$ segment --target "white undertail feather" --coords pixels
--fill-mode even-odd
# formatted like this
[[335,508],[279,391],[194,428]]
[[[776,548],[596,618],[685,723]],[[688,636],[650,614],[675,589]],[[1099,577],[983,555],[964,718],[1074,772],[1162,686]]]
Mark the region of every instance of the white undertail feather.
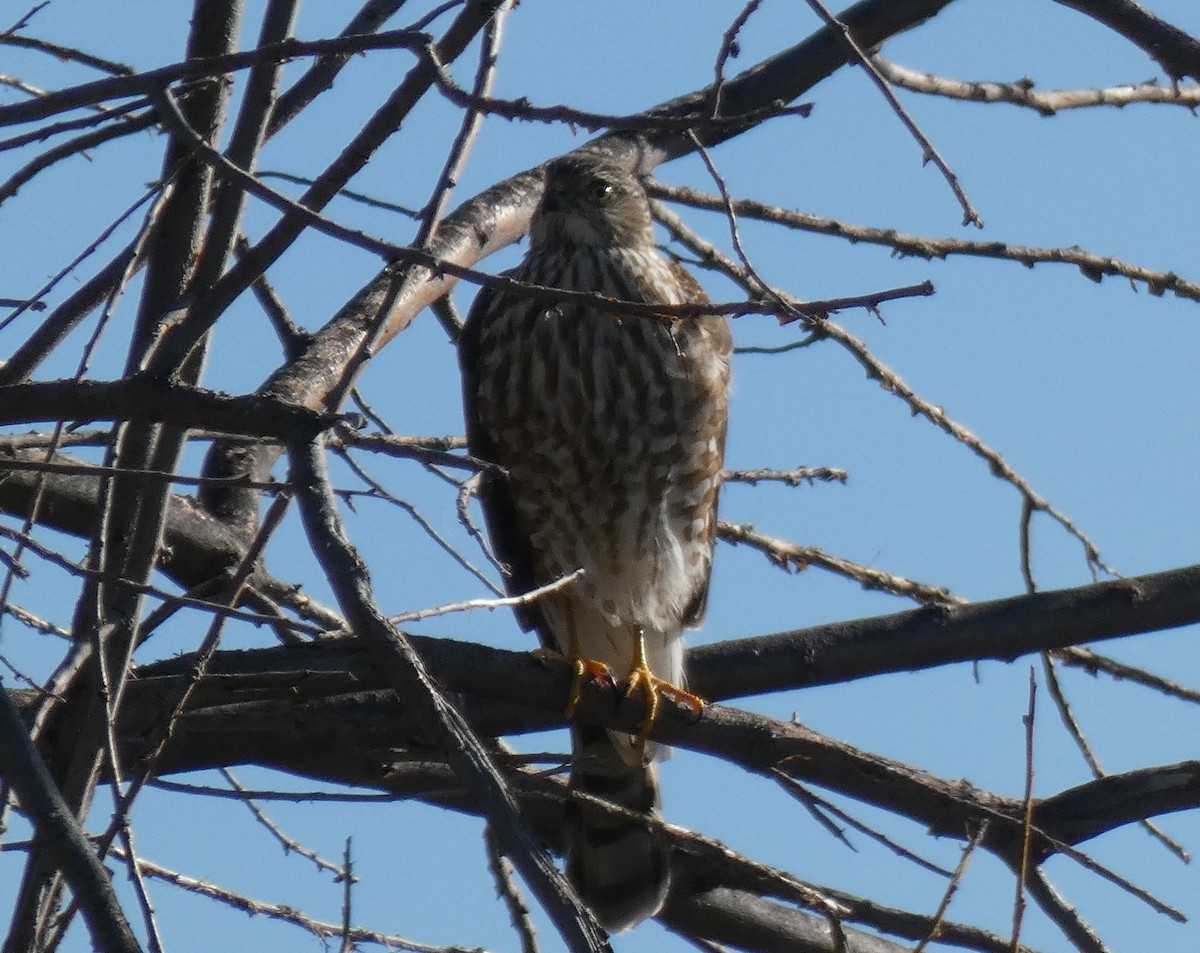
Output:
[[[629,625],[613,626],[602,613],[592,611],[577,601],[572,607],[570,625],[575,639],[578,657],[600,661],[606,664],[619,682],[628,674],[633,661],[633,646],[635,638]],[[683,655],[684,642],[682,629],[667,631],[651,628],[644,631],[647,667],[658,677],[678,687],[684,687]],[[611,731],[609,737],[624,760],[631,765],[639,765],[646,759],[663,760],[670,755],[670,747],[649,741],[644,747],[636,746],[634,737],[623,732]]]

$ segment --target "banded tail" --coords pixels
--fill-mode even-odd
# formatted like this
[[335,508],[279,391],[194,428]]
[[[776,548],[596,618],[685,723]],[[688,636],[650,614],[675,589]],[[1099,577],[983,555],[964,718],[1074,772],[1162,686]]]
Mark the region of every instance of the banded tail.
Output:
[[[617,817],[589,805],[574,802],[569,804],[566,820],[567,878],[604,928],[610,932],[620,932],[657,913],[664,903],[670,884],[669,848],[660,834],[639,821]],[[642,757],[632,764],[627,753],[622,753],[604,728],[576,725],[572,730],[574,756],[570,787],[648,817],[658,818],[660,802],[656,766]]]

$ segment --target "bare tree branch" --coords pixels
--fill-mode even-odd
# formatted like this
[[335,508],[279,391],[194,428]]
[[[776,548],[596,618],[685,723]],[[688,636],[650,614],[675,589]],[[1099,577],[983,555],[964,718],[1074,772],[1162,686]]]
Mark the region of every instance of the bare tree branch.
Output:
[[1139,47],[1155,60],[1173,81],[1189,76],[1200,81],[1200,41],[1174,26],[1166,22],[1134,0],[1055,0],[1062,5],[1076,10],[1096,20]]
[[109,876],[84,836],[70,808],[63,800],[41,757],[34,746],[7,692],[0,699],[0,776],[18,795],[24,812],[29,816],[58,869],[63,873],[83,913],[95,948],[118,953],[140,953],[141,949],[113,892]]
[[491,827],[573,951],[607,951],[611,949],[590,913],[578,901],[541,846],[534,839],[498,772],[458,712],[445,700],[407,639],[378,611],[360,558],[345,536],[327,480],[321,444],[294,447],[290,457],[305,527],[348,621],[396,690],[410,702],[431,737],[437,739],[462,781],[483,806]]
[[1036,90],[1033,80],[1027,78],[1011,82],[977,81],[963,81],[921,72],[894,62],[876,53],[871,60],[881,74],[892,84],[916,92],[953,99],[988,103],[1001,102],[1029,108],[1044,116],[1052,116],[1062,111],[1098,106],[1123,107],[1137,103],[1155,103],[1179,105],[1192,110],[1200,105],[1200,86],[1169,86],[1148,82],[1104,88],[1042,91]]

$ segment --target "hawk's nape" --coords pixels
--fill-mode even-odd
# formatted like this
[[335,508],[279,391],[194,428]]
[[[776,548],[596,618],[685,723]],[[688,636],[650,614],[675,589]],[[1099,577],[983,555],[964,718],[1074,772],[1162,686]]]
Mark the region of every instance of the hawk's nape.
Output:
[[[730,330],[723,316],[635,315],[589,305],[482,289],[459,342],[469,451],[500,469],[482,474],[481,499],[493,547],[505,566],[509,592],[523,593],[583,568],[580,580],[520,611],[523,626],[537,628],[544,645],[574,660],[599,661],[643,686],[682,685],[682,632],[703,617],[711,568],[728,409]],[[708,300],[691,274],[656,251],[646,190],[632,173],[594,154],[579,151],[548,164],[544,197],[531,225],[529,252],[510,276],[527,283],[651,304],[704,303]],[[657,912],[668,893],[668,849],[650,826],[578,801],[568,809],[567,872],[573,885],[607,930],[622,930]],[[626,735],[580,725],[574,726],[571,787],[647,817],[657,817],[659,798],[653,759],[657,749]]]

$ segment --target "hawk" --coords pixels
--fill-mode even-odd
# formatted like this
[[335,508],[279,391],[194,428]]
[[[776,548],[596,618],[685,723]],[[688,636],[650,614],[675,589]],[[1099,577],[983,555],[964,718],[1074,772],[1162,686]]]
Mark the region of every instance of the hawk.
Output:
[[[639,737],[574,724],[571,787],[644,815],[658,817],[660,799],[654,762],[664,751],[645,741],[661,689],[682,685],[683,629],[700,624],[707,602],[728,411],[730,328],[722,316],[631,315],[614,308],[514,294],[483,288],[472,306],[459,343],[469,452],[498,468],[483,473],[480,496],[494,550],[505,566],[508,591],[521,594],[583,568],[576,582],[517,611],[523,627],[538,630],[543,646],[569,658],[580,673],[600,662],[646,692],[650,718]],[[636,175],[598,154],[577,151],[546,165],[544,196],[531,222],[529,252],[510,276],[523,282],[643,303],[672,305],[709,302],[693,276],[655,249],[648,195]],[[621,931],[658,912],[670,884],[667,846],[647,825],[576,804],[567,810],[567,877],[606,930]]]

